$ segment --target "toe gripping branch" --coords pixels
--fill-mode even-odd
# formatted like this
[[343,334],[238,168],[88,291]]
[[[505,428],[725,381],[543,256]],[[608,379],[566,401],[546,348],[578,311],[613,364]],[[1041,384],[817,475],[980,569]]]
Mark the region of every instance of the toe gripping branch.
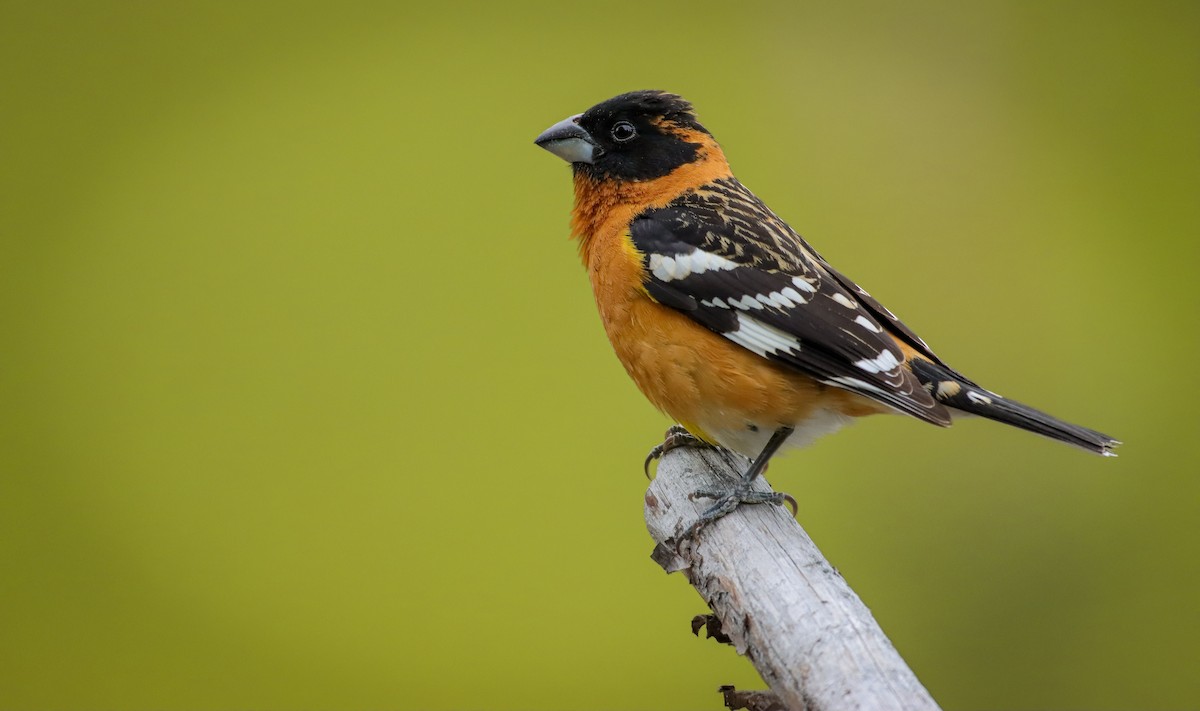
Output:
[[650,470],[651,463],[659,459],[668,452],[680,447],[701,448],[715,448],[687,431],[682,425],[674,424],[666,431],[664,441],[651,449],[644,462],[644,472],[647,479],[651,479]]
[[[756,480],[766,469],[770,459],[793,432],[792,427],[780,427],[773,434],[763,449],[739,479],[729,487],[697,490],[691,495],[691,499],[704,498],[714,500],[714,504],[704,511],[675,541],[677,547],[685,541],[691,540],[706,526],[736,510],[741,504],[759,504],[766,503],[778,505],[788,503],[794,516],[799,512],[796,500],[786,493],[753,491],[753,487]],[[654,447],[645,460],[644,468],[648,479],[650,463],[672,450],[681,447],[712,448],[729,457],[730,453],[726,450],[709,444],[693,435],[680,425],[674,425],[667,431],[663,443]]]

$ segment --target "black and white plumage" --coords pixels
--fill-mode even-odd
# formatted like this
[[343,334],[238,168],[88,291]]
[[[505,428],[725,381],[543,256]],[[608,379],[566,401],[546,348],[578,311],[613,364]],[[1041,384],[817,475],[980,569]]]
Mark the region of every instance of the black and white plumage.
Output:
[[929,422],[945,426],[950,423],[949,413],[904,364],[905,354],[887,330],[897,331],[916,351],[940,364],[929,348],[894,316],[848,279],[831,268],[806,242],[735,178],[725,178],[684,194],[665,207],[642,212],[630,225],[630,239],[643,257],[646,291],[659,302],[677,309],[744,348],[812,375],[822,382],[858,393]]
[[[658,302],[676,309],[742,347],[771,360],[791,366],[828,385],[852,391],[933,424],[950,425],[952,412],[975,414],[1002,421],[1109,457],[1118,441],[1100,432],[1066,422],[984,389],[945,364],[921,338],[863,289],[827,263],[807,242],[735,178],[729,176],[685,193],[665,207],[644,211],[631,222],[629,234],[635,248],[642,254],[646,292]],[[917,357],[907,358],[900,344],[910,347]]]

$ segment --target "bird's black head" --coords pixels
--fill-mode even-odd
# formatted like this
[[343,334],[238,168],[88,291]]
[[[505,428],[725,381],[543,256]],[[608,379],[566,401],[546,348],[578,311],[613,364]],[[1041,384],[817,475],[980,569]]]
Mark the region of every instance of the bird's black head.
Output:
[[648,180],[666,175],[682,165],[696,160],[704,139],[711,139],[710,134],[697,120],[691,105],[680,96],[664,92],[647,90],[626,93],[600,103],[583,113],[564,120],[549,128],[536,139],[535,143],[571,163],[576,171],[582,171],[596,178],[614,178],[620,180]]

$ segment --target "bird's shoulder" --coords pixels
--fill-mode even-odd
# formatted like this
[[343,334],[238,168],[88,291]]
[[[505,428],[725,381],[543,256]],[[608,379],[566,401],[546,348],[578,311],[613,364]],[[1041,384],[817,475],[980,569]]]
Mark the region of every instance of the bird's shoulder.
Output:
[[882,326],[904,344],[904,348],[941,365],[946,366],[924,340],[866,290],[828,262],[816,249],[735,177],[726,177],[681,194],[664,207],[641,211],[631,223],[629,231],[632,242],[644,257],[647,267],[662,263],[667,256],[674,260],[691,255],[693,260],[708,260],[712,254],[747,269],[743,274],[743,279],[758,269],[802,279],[840,306],[852,301],[870,319]]
[[744,266],[794,274],[814,274],[814,265],[821,260],[804,239],[752,192],[734,177],[728,176],[686,191],[663,206],[642,211],[631,223],[631,237],[638,248],[648,254],[690,253],[694,249],[721,256]]

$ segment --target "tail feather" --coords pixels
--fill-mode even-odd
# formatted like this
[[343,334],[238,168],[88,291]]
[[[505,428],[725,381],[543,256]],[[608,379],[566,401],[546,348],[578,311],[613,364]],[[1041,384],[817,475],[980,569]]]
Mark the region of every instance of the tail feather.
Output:
[[920,358],[914,358],[910,362],[914,373],[925,388],[940,402],[949,407],[1007,424],[1105,456],[1117,456],[1113,449],[1122,442],[1100,432],[1066,422],[1018,402],[1004,398],[977,386],[946,367]]

